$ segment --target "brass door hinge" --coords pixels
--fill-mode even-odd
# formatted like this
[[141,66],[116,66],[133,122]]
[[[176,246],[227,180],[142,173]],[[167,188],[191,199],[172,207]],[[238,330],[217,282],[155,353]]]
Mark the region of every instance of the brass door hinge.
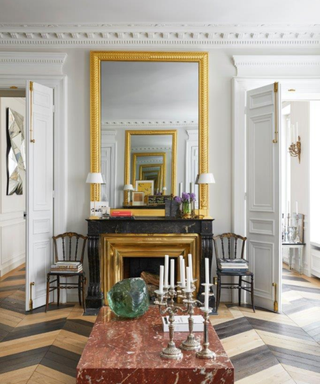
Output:
[[33,310],[33,305],[32,292],[32,288],[35,284],[36,283],[32,282],[30,284],[30,295],[29,306],[29,310]]
[[272,285],[274,288],[274,312],[278,312],[278,308],[277,295],[277,283],[272,283]]

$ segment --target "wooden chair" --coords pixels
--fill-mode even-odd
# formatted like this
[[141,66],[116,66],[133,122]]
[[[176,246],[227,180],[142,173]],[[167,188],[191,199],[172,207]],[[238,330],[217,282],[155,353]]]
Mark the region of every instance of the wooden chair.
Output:
[[[216,275],[217,273],[217,289],[216,308],[217,314],[220,302],[221,294],[221,289],[238,289],[238,303],[241,307],[241,291],[243,290],[248,292],[251,294],[252,308],[255,313],[254,296],[254,274],[248,270],[238,270],[226,271],[219,268],[220,263],[228,259],[244,259],[244,251],[247,238],[231,233],[225,233],[220,235],[213,237],[215,254],[217,266]],[[221,278],[225,276],[234,277],[239,277],[238,282],[224,283],[221,282]],[[247,280],[242,278],[250,278]]]
[[[57,290],[57,304],[59,307],[60,295],[60,289],[78,289],[79,304],[85,306],[85,289],[86,279],[84,271],[82,270],[79,272],[51,271],[47,275],[46,310],[47,311],[49,303],[49,296],[50,292]],[[67,232],[53,237],[55,263],[60,262],[80,262],[82,266],[87,238],[88,237],[72,232]],[[68,283],[67,280],[68,277],[78,277],[78,282]],[[61,277],[66,278],[65,282],[60,281]],[[54,276],[55,280],[51,280],[52,276]],[[57,285],[51,285],[55,283]],[[82,300],[80,299],[82,294]]]

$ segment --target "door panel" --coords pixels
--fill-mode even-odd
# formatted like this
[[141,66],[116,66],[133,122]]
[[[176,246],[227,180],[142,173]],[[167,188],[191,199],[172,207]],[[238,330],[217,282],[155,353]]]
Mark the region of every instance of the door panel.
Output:
[[[247,223],[248,245],[247,249],[250,266],[255,276],[255,299],[256,305],[270,310],[274,310],[275,293],[273,284],[277,283],[278,293],[281,288],[281,264],[280,205],[280,147],[278,131],[280,127],[279,111],[280,101],[280,88],[271,84],[261,88],[249,91],[247,95],[247,201]],[[281,310],[281,304],[279,300],[279,310]]]
[[[53,233],[53,89],[34,83],[28,82],[27,103],[26,150],[27,148],[27,194],[26,192],[27,230],[26,281],[26,310],[29,310],[30,300],[33,299],[33,309],[45,304],[46,300],[46,282],[52,259],[52,251],[51,240]],[[30,288],[33,290],[30,297]],[[31,282],[35,284],[30,287]]]

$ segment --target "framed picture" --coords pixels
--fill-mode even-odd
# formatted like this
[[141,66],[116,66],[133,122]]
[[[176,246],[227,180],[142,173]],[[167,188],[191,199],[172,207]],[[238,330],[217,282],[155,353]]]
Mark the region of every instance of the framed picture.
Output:
[[154,193],[154,180],[136,180],[136,191],[140,192],[144,192],[145,197],[146,196],[153,195]]
[[144,192],[133,191],[132,194],[132,205],[135,206],[140,205],[144,205]]

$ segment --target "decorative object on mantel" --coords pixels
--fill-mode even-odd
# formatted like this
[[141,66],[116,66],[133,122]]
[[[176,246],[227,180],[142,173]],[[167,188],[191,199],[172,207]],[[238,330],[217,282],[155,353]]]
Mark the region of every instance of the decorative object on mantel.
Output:
[[[89,172],[86,181],[86,183],[93,184],[104,184],[104,181],[102,176],[101,173],[93,173]],[[99,217],[100,216],[96,216],[95,211],[96,213],[96,208],[95,203],[96,205],[96,200],[94,200],[94,215],[92,215],[91,214],[90,219],[98,219]]]
[[110,213],[109,202],[105,201],[99,201],[95,202],[90,202],[90,217],[93,216],[97,217],[98,218],[107,217]]
[[292,142],[288,149],[289,152],[291,157],[298,157],[299,162],[300,164],[301,150],[301,139],[299,135],[298,127],[298,123],[294,124],[296,125],[292,125],[291,130]]
[[181,210],[182,218],[184,218],[189,219],[194,217],[195,215],[194,209],[192,209],[192,205],[194,208],[194,202],[196,201],[196,197],[195,193],[190,193],[182,192],[182,196],[175,196],[174,199],[177,203],[181,204],[182,208]]
[[[131,201],[132,203],[132,199],[131,197],[132,191],[134,191],[133,185],[131,184],[125,184],[124,186],[124,190],[128,195],[127,200],[130,206]],[[125,200],[126,202],[126,199]]]
[[108,303],[111,309],[116,315],[120,317],[131,318],[135,318],[141,316],[148,310],[149,306],[149,296],[147,288],[145,281],[141,278],[129,278],[118,282],[111,289],[107,294],[108,298]]

